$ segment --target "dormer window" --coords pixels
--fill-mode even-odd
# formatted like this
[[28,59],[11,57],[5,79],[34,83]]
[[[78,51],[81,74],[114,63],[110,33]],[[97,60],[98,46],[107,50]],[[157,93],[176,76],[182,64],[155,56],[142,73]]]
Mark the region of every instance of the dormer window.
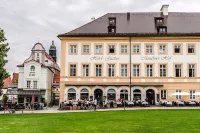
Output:
[[158,33],[167,33],[167,27],[158,27]]
[[156,26],[162,26],[164,23],[164,19],[162,18],[155,18],[155,22]]
[[115,26],[116,24],[116,18],[109,18],[109,25],[111,26]]
[[114,27],[108,27],[108,33],[116,33],[116,28]]

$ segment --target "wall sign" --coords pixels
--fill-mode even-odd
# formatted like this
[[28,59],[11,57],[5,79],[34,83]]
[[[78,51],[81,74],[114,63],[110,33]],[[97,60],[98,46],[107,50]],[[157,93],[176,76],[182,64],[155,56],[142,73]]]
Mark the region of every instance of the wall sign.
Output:
[[156,61],[159,60],[157,61],[163,60],[168,61],[172,59],[172,56],[143,56],[142,55],[141,60],[151,60]]
[[99,61],[103,61],[101,60],[110,61],[114,61],[112,60],[117,61],[119,60],[119,57],[115,56],[106,56],[108,57],[100,56],[94,56],[89,58],[91,59],[89,60],[94,61],[92,60]]

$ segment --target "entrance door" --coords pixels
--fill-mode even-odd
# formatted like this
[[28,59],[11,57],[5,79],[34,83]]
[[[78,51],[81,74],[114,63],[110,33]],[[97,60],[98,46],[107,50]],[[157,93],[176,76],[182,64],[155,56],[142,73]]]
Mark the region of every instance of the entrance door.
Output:
[[97,100],[97,104],[99,105],[103,105],[103,91],[100,89],[96,89],[94,92],[94,98],[98,99]]
[[152,89],[148,89],[146,92],[146,98],[148,102],[150,105],[154,105],[155,103],[155,91]]

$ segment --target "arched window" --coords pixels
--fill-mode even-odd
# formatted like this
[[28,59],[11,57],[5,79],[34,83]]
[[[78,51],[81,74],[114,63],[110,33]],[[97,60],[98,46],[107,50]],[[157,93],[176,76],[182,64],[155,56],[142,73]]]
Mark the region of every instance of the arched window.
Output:
[[88,89],[84,88],[83,88],[80,93],[81,93],[80,96],[81,101],[82,100],[89,99],[89,93]]
[[133,92],[133,98],[136,100],[141,100],[141,91],[139,89],[135,89]]
[[68,91],[68,100],[76,100],[76,90],[74,88],[70,88]]
[[33,66],[31,66],[30,70],[32,71],[30,72],[35,72],[35,67]]
[[123,88],[120,92],[120,99],[128,100],[128,90],[124,89]]
[[107,99],[110,100],[114,100],[115,102],[116,98],[116,91],[113,89],[109,89],[107,93]]

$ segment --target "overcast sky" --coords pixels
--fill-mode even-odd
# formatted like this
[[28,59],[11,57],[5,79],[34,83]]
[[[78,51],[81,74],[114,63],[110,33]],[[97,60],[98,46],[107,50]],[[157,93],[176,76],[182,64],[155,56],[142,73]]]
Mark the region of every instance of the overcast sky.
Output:
[[200,12],[200,0],[0,0],[0,28],[4,29],[6,36],[10,45],[10,50],[8,54],[8,60],[9,62],[6,67],[10,74],[14,72],[18,72],[18,68],[16,66],[23,63],[23,61],[29,57],[33,46],[38,41],[42,43],[48,52],[49,47],[53,39],[58,51],[58,62],[59,64],[60,48],[60,42],[57,36],[58,34],[65,33],[86,23],[90,21],[93,16],[97,18],[109,12],[159,12],[162,4],[169,4],[169,12]]

